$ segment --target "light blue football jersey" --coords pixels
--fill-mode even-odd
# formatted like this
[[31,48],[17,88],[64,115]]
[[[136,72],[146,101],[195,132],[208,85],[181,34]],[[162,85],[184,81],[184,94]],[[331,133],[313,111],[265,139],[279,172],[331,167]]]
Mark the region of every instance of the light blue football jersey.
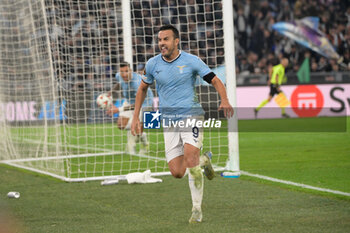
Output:
[[[123,97],[131,104],[135,104],[135,100],[137,91],[141,81],[141,75],[138,74],[134,72],[133,71],[131,80],[129,82],[125,82],[121,76],[118,72],[115,76],[118,82],[121,86],[122,92]],[[151,90],[152,89],[148,89],[147,95],[143,104],[143,107],[152,107],[153,105],[153,94]]]
[[196,92],[195,83],[197,78],[201,78],[213,71],[197,56],[181,51],[180,54],[173,62],[166,62],[160,54],[150,59],[146,64],[143,80],[146,84],[151,84],[156,80],[156,87],[159,98],[159,106],[163,115],[168,114],[176,117],[173,119],[185,118],[188,116],[197,116],[204,115],[203,109],[199,102]]

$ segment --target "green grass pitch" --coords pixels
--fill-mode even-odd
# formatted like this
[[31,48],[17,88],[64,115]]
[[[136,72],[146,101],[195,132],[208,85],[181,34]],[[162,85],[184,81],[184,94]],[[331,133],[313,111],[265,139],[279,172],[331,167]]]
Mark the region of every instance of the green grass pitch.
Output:
[[[129,185],[125,183],[109,186],[101,186],[100,182],[68,183],[44,176],[0,165],[0,230],[6,224],[16,228],[18,232],[348,232],[350,228],[350,198],[343,196],[302,189],[261,180],[245,176],[238,179],[223,178],[218,175],[213,181],[205,181],[205,187],[203,205],[204,223],[190,226],[187,222],[190,216],[191,204],[187,178],[177,180],[169,176],[161,177],[164,183],[144,185]],[[244,171],[328,189],[350,192],[350,118],[346,119],[345,125],[336,126],[337,130],[314,130],[327,124],[337,124],[339,119],[321,119],[305,119],[300,122],[298,131],[292,119],[244,121],[239,122],[240,169]],[[216,152],[223,155],[215,163],[223,165],[226,151],[219,147],[215,147],[215,143],[226,144],[219,135],[211,142]],[[102,136],[111,133],[105,130],[93,129],[90,133],[100,140],[105,140]],[[98,166],[74,168],[87,173],[92,169],[96,171],[109,170]],[[18,191],[22,194],[20,199],[10,199],[5,196],[10,191]],[[96,139],[81,137],[79,143],[94,145]],[[127,168],[144,167],[142,159],[135,164],[129,163]],[[160,160],[150,165],[162,170],[164,161]],[[278,124],[293,126],[277,130],[270,129]],[[69,134],[73,140],[73,134],[80,135],[79,129],[77,125]],[[109,160],[117,162],[108,164],[120,164],[115,156],[110,156]],[[84,152],[78,148],[71,148],[73,152]],[[306,129],[311,123],[315,123],[315,127]],[[128,156],[124,155],[124,162],[129,161]],[[107,142],[113,150],[118,148]],[[88,164],[92,164],[99,161],[91,160]],[[13,219],[8,223],[7,218]],[[331,123],[327,120],[336,120]],[[153,150],[162,148],[150,148]]]

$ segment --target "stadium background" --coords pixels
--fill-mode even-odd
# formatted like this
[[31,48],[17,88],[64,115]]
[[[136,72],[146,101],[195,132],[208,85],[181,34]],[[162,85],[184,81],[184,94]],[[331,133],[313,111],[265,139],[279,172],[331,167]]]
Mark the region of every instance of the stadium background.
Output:
[[[306,56],[310,57],[310,84],[335,84],[350,83],[350,7],[348,1],[295,1],[291,0],[273,1],[251,1],[234,1],[236,68],[237,86],[265,86],[268,79],[268,67],[277,64],[281,56],[286,56],[291,61],[286,71],[287,81],[286,85],[301,85],[296,74]],[[92,3],[85,1],[54,1],[55,8],[47,9],[49,27],[52,49],[55,77],[61,88],[62,98],[60,102],[48,102],[45,106],[35,105],[32,100],[25,99],[29,92],[33,92],[35,87],[25,86],[19,81],[4,89],[5,95],[11,96],[10,93],[16,91],[16,98],[6,104],[2,103],[0,108],[9,110],[8,121],[24,122],[28,120],[32,121],[41,120],[46,109],[48,119],[54,117],[54,109],[61,104],[60,119],[66,115],[70,122],[92,122],[108,118],[103,111],[97,109],[94,99],[102,92],[109,91],[116,81],[114,76],[118,69],[118,62],[123,60],[123,43],[120,16],[108,8],[121,3],[107,1]],[[183,0],[168,2],[164,1],[133,1],[131,5],[134,31],[133,60],[134,70],[141,73],[147,60],[158,52],[154,35],[160,26],[151,26],[169,23],[177,25],[180,30],[181,49],[197,55],[213,69],[224,82],[225,80],[223,58],[223,36],[222,13],[218,10],[221,6],[220,1],[214,1],[214,4],[207,5],[201,0],[195,2],[199,5],[183,8]],[[303,47],[272,30],[272,25],[276,22],[302,18],[306,16],[317,16],[320,20],[319,28],[328,38],[336,50],[344,59],[345,66],[340,66],[335,60],[327,59]],[[253,95],[249,98],[256,98],[254,104],[239,103],[245,99],[237,96],[238,106],[254,108],[261,100]],[[346,109],[350,108],[347,99],[349,90],[345,89],[341,99]],[[158,17],[160,10],[151,10],[151,6],[161,8],[163,14],[170,17]],[[207,87],[202,87],[203,98],[206,98]],[[28,108],[29,105],[29,114],[17,111]],[[35,82],[25,82],[25,85],[35,85]],[[343,104],[334,102],[335,107]],[[322,93],[328,99],[329,93]],[[211,95],[214,101],[218,96]],[[18,101],[23,106],[17,107]],[[31,77],[22,76],[27,80]],[[228,63],[227,68],[233,68]],[[150,21],[151,14],[154,22]],[[194,0],[187,3],[193,4]]]
[[[182,180],[177,182],[165,176],[163,184],[151,186],[132,186],[124,185],[103,187],[97,182],[68,184],[1,165],[0,186],[0,218],[8,206],[18,220],[31,232],[180,232],[347,232],[350,226],[349,201],[347,196],[302,189],[243,176],[238,181],[220,178],[214,183],[207,182],[208,194],[204,208],[208,210],[204,224],[195,228],[188,226],[186,209],[189,202],[186,198],[187,184]],[[311,69],[318,68],[312,71],[310,83],[338,89],[333,94],[342,101],[334,101],[336,110],[343,106],[348,109],[349,98],[348,89],[349,71],[337,64],[299,46],[272,31],[270,26],[274,22],[316,14],[321,20],[321,30],[326,33],[334,46],[348,64],[350,25],[348,1],[326,1],[236,1],[234,5],[236,14],[235,22],[237,78],[238,88],[261,88],[266,91],[267,64],[276,64],[281,54],[289,57],[292,62],[287,72],[288,82],[292,88],[297,88],[299,82],[295,75],[307,51],[311,53]],[[87,121],[95,111],[75,111],[82,108],[89,108],[96,94],[109,89],[119,61],[123,59],[118,49],[107,49],[107,44],[123,44],[106,41],[106,47],[94,48],[95,41],[100,39],[95,32],[101,33],[112,40],[122,40],[112,25],[107,25],[115,15],[108,9],[108,5],[88,4],[84,1],[55,1],[56,5],[66,6],[62,12],[48,11],[48,15],[61,15],[48,20],[63,19],[51,25],[51,38],[60,40],[61,47],[53,48],[61,51],[53,54],[66,57],[55,57],[56,78],[65,89],[67,112],[71,123]],[[247,171],[324,188],[338,190],[349,193],[349,129],[345,132],[298,133],[241,132],[240,136],[241,168]],[[216,25],[208,25],[217,30],[191,34],[190,24],[182,25],[182,47],[198,55],[215,69],[211,64],[222,64],[219,51],[210,46],[223,43],[215,40],[216,33],[221,34],[221,14],[212,14],[216,10],[200,6],[196,11],[198,16],[195,20],[212,17],[219,20]],[[154,47],[147,47],[147,43],[153,43],[152,33],[158,29],[149,27],[141,20],[139,24],[146,27],[147,35],[142,34],[137,39],[141,44],[134,48],[141,55],[134,57],[135,70],[141,70],[145,61],[158,50]],[[147,8],[149,1],[141,1],[132,6],[136,15],[143,16],[152,14]],[[4,89],[10,93],[15,90],[25,96],[30,87],[21,87],[18,81],[15,86]],[[6,191],[19,190],[22,196],[19,200],[5,199]],[[104,19],[99,22],[94,21],[94,17],[83,12],[90,7]],[[169,1],[180,10],[168,14],[181,15],[181,1]],[[265,121],[257,120],[246,123],[268,124],[275,125],[277,121]],[[186,37],[194,37],[201,43],[186,44]],[[259,35],[267,38],[261,43],[255,43],[254,39]],[[31,116],[36,119],[40,116],[40,110],[34,109]],[[153,1],[152,4],[168,5],[168,1]],[[213,40],[200,41],[202,33]],[[89,54],[104,58],[91,61]],[[174,23],[171,18],[166,23],[180,24],[174,16]],[[243,21],[245,31],[238,29]],[[92,100],[84,103],[78,100],[85,99]],[[330,91],[323,95],[330,98]],[[26,101],[24,98],[12,101]],[[72,50],[76,57],[70,56]]]

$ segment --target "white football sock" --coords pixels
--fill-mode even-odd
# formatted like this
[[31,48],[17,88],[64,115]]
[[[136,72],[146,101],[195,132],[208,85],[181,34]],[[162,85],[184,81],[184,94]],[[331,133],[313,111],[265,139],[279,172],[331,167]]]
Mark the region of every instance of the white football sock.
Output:
[[130,153],[134,154],[135,152],[135,148],[136,144],[137,136],[132,135],[131,131],[129,130],[128,129],[127,136],[127,151]]
[[148,140],[146,132],[143,132],[140,138],[142,143],[143,143],[144,146],[147,146],[148,144]]
[[199,165],[197,166],[192,168],[188,168],[189,172],[188,173],[189,180],[189,184],[192,200],[193,207],[194,207],[200,210],[203,197],[203,188],[204,184],[203,179],[203,174],[201,169]]

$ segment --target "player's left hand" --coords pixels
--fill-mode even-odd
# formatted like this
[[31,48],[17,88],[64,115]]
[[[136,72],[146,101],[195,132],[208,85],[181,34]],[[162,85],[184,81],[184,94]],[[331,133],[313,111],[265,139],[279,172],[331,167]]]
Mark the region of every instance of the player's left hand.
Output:
[[222,110],[224,111],[224,115],[226,118],[230,118],[232,117],[234,113],[234,109],[233,108],[230,104],[228,100],[222,100],[218,110]]

